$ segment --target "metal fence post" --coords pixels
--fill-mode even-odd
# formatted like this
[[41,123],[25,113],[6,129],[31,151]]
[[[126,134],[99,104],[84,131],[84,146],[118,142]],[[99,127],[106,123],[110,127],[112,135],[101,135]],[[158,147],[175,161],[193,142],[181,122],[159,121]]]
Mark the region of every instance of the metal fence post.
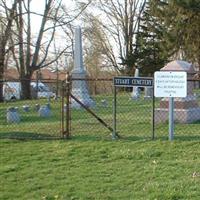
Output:
[[152,106],[152,140],[156,139],[155,138],[155,102],[154,89],[154,85],[153,87],[153,91]]
[[71,119],[70,110],[70,100],[71,84],[71,78],[69,74],[70,73],[67,73],[66,78],[66,87],[67,85],[66,92],[66,137],[69,138],[70,136],[70,119],[71,121],[70,117]]
[[64,136],[64,82],[62,82],[61,95],[61,132],[63,138]]
[[169,140],[172,141],[174,137],[174,99],[175,98],[171,97],[169,99]]
[[116,128],[116,105],[117,107],[116,103],[117,101],[116,97],[117,99],[116,90],[116,86],[114,86],[114,92],[113,107],[113,128],[112,139],[117,139]]

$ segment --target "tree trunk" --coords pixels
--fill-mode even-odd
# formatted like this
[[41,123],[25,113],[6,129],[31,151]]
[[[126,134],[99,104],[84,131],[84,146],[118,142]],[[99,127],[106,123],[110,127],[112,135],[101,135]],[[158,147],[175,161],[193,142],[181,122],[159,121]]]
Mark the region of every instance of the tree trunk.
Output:
[[0,51],[0,102],[3,102],[4,98],[3,100],[3,82],[4,74],[3,76],[4,70],[4,52],[1,48]]
[[[3,77],[1,71],[2,71],[0,68],[0,102],[3,102],[4,98],[3,97],[3,80],[2,82]],[[0,66],[1,67],[2,67],[1,63]]]
[[21,80],[21,99],[30,99],[32,98],[31,93],[31,75],[28,75],[24,76]]
[[[12,3],[12,8],[9,10],[7,10],[7,12],[10,11],[9,16],[7,18],[7,22],[5,26],[5,30],[0,36],[0,81],[2,81],[4,77],[4,69],[5,55],[5,51],[6,47],[11,31],[13,21],[17,4],[20,0],[15,0],[13,4]],[[0,102],[3,102],[3,82],[0,82]]]

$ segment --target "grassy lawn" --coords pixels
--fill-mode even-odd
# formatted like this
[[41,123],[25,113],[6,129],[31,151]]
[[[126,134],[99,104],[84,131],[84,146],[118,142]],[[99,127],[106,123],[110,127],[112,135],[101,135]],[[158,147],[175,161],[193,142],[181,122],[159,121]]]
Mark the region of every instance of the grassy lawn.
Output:
[[[98,199],[105,200],[109,199],[148,200],[181,200],[199,200],[200,192],[200,122],[196,122],[192,124],[176,124],[175,129],[175,139],[172,143],[168,141],[168,127],[167,123],[156,125],[156,141],[151,141],[151,112],[152,106],[151,102],[143,100],[139,101],[131,101],[127,94],[121,94],[117,104],[117,129],[122,137],[120,140],[112,141],[108,130],[99,123],[84,110],[72,110],[72,140],[46,140],[47,136],[55,136],[59,134],[60,128],[60,102],[52,102],[51,106],[53,114],[51,118],[39,118],[37,113],[33,108],[36,102],[26,102],[20,101],[9,103],[1,104],[0,111],[0,179],[1,183],[0,192],[0,199],[18,200],[65,200],[80,199],[84,200],[93,199]],[[95,96],[96,107],[92,110],[112,127],[112,95],[103,96]],[[5,112],[8,106],[18,106],[20,110],[22,121],[18,124],[14,124],[10,125],[6,123]],[[32,104],[31,110],[27,113],[23,112],[21,108],[23,104]],[[109,105],[104,107],[100,104],[102,99],[106,99]],[[47,103],[46,100],[39,100],[41,105]]]
[[133,141],[123,140],[115,141],[97,140],[81,137],[75,137],[70,141],[56,140],[58,141],[30,141],[10,140],[6,139],[0,141],[0,178],[1,182],[0,199],[22,200],[49,199],[103,199],[101,200],[112,199],[176,199],[194,199],[198,200],[200,196],[200,154],[199,141],[177,141],[171,142],[158,140],[156,141]]
[[[17,137],[29,137],[37,137],[44,136],[48,137],[57,136],[60,134],[61,118],[60,109],[61,111],[61,102],[59,101],[55,101],[51,100],[51,108],[52,116],[47,118],[38,117],[40,116],[36,110],[35,105],[38,104],[41,106],[45,105],[48,103],[47,99],[40,99],[38,100],[30,100],[22,101],[18,100],[14,102],[10,102],[2,103],[0,105],[0,137],[13,137],[17,135]],[[20,123],[10,123],[12,124],[7,123],[6,118],[6,110],[10,107],[18,107],[18,111],[21,119]],[[30,107],[30,111],[28,112],[24,112],[22,106],[25,105],[29,105]]]

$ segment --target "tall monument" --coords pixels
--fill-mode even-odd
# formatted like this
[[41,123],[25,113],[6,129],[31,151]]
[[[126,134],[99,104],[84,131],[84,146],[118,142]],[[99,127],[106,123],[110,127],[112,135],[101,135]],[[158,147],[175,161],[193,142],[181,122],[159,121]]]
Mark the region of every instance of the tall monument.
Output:
[[[89,94],[88,87],[86,81],[84,80],[86,77],[86,73],[87,75],[85,68],[83,64],[82,45],[82,41],[81,28],[79,27],[78,26],[75,30],[75,38],[74,57],[74,67],[72,71],[72,79],[76,79],[72,81],[72,94],[87,107],[91,107],[95,106],[95,103],[91,98]],[[81,105],[79,104],[74,100],[72,100],[72,104],[71,104],[73,108],[81,108]]]

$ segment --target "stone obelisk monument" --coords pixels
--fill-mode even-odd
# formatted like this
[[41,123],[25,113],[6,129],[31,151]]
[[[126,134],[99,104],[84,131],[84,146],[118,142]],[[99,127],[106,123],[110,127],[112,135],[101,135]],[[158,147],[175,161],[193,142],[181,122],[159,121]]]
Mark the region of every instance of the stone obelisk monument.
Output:
[[[81,28],[79,27],[78,26],[75,30],[75,38],[74,57],[74,67],[72,71],[72,79],[76,79],[72,81],[72,94],[87,107],[92,107],[96,104],[95,103],[91,98],[89,94],[88,87],[86,81],[84,80],[86,77],[86,72],[85,68],[83,64],[82,45],[82,41]],[[74,100],[72,100],[72,104],[71,104],[73,108],[81,108],[81,105]]]

